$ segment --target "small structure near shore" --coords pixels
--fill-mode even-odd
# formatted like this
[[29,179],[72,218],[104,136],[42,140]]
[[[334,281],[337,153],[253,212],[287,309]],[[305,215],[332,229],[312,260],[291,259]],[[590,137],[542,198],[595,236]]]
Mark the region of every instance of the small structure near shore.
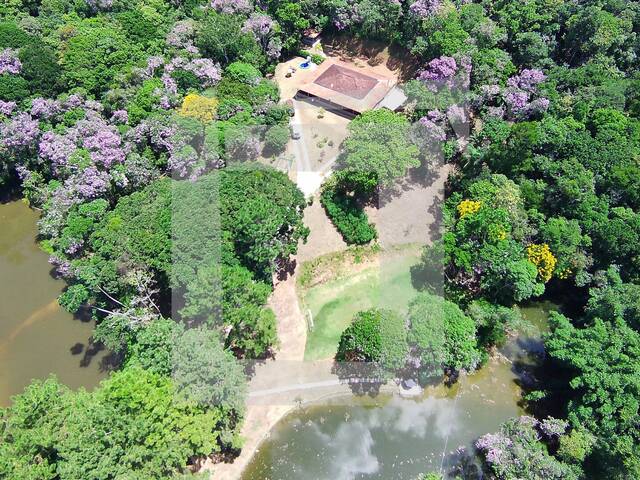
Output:
[[405,379],[400,382],[399,387],[399,393],[401,397],[406,398],[411,398],[419,396],[422,394],[423,390],[417,382],[413,379]]

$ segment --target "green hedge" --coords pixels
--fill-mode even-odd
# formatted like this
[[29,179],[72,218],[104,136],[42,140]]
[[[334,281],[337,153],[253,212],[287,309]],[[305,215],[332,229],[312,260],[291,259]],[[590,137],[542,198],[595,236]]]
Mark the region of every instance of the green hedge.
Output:
[[325,58],[322,55],[311,52],[307,50],[299,50],[299,55],[305,58],[309,56],[311,57],[311,61],[317,65],[319,65],[324,62]]
[[344,187],[332,178],[324,186],[321,195],[321,202],[327,214],[342,236],[346,243],[360,245],[369,243],[377,237],[377,233],[373,224],[369,223],[367,216],[360,204],[357,197],[349,195]]

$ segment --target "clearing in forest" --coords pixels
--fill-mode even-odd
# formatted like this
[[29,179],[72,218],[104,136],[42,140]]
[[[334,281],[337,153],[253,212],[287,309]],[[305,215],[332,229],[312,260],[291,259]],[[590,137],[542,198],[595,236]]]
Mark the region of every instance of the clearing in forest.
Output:
[[378,252],[373,248],[363,249],[352,249],[340,254],[332,254],[302,265],[298,288],[301,304],[307,316],[311,313],[312,323],[309,327],[305,352],[305,361],[311,361],[330,358],[335,355],[341,334],[351,322],[353,317],[357,312],[373,308],[385,308],[404,313],[409,303],[417,293],[411,282],[411,267],[419,261],[420,247],[411,245],[389,251]]

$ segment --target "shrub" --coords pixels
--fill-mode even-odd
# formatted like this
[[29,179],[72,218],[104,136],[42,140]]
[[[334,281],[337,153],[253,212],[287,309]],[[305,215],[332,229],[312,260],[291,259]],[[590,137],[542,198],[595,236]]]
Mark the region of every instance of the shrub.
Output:
[[288,124],[289,120],[292,115],[293,111],[291,107],[285,104],[277,104],[269,107],[264,115],[263,122],[267,125],[284,124]]
[[61,78],[61,68],[59,67],[55,53],[48,47],[41,43],[34,41],[21,49],[19,55],[22,65],[22,70],[21,74],[29,83],[31,92],[35,95],[50,97],[54,97],[63,90],[64,84]]
[[198,77],[192,72],[181,69],[178,69],[171,73],[171,77],[175,80],[178,86],[179,91],[183,93],[192,90],[200,90],[200,81]]
[[29,35],[17,26],[15,22],[10,21],[0,22],[0,49],[9,48],[19,48],[27,44],[30,39]]
[[222,100],[229,98],[233,98],[248,101],[251,97],[251,86],[245,84],[231,79],[232,78],[223,78],[216,87],[216,95]]
[[154,111],[158,102],[159,98],[158,92],[161,91],[162,83],[160,79],[154,78],[143,81],[144,82],[137,90],[133,98],[128,105],[127,108],[130,123],[134,125],[146,118]]
[[251,115],[252,111],[251,105],[247,102],[241,99],[233,98],[227,98],[222,100],[218,106],[218,119],[223,120],[227,120],[241,112],[247,112]]
[[343,182],[341,178],[334,177],[323,185],[321,196],[321,202],[327,214],[344,239],[346,243],[362,245],[370,242],[377,237],[377,233],[373,224],[369,223],[368,218],[360,203],[359,195],[350,194],[349,189]]
[[225,73],[229,79],[235,81],[251,85],[256,84],[262,76],[260,71],[257,68],[250,64],[242,62],[235,62],[226,67]]
[[28,82],[23,78],[19,76],[7,74],[0,75],[0,100],[9,101],[14,101],[19,102],[29,97]]
[[379,364],[385,371],[390,372],[396,371],[404,366],[408,352],[407,333],[403,318],[393,311],[381,309],[370,309],[356,314],[352,324],[342,333],[336,356],[336,360],[344,362],[373,362]]
[[311,57],[311,61],[316,64],[319,65],[324,62],[325,58],[321,55],[311,52],[307,50],[299,50],[299,55],[305,58],[309,56]]

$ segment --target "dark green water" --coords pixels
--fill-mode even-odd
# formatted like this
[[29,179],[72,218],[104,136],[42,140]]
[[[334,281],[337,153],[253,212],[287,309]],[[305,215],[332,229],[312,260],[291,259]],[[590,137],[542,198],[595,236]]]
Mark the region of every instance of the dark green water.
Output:
[[534,326],[532,331],[510,342],[503,350],[505,358],[493,360],[479,372],[461,379],[453,388],[435,387],[429,390],[419,400],[411,400],[389,395],[365,402],[355,398],[341,398],[327,404],[297,410],[281,421],[262,445],[243,475],[243,480],[291,480],[412,479],[424,472],[447,471],[458,457],[455,450],[460,446],[470,447],[473,441],[482,434],[495,431],[504,420],[523,413],[518,404],[521,392],[516,381],[523,378],[523,365],[530,365],[536,361],[536,352],[540,352],[540,333],[546,329],[548,310],[554,308],[552,304],[538,303],[523,309],[523,313]]
[[21,392],[33,378],[45,378],[51,373],[55,373],[62,382],[73,388],[83,386],[91,389],[107,374],[101,366],[105,353],[90,342],[93,324],[75,319],[57,305],[57,298],[65,285],[63,281],[54,279],[50,274],[51,268],[47,256],[36,244],[38,214],[21,202],[0,203],[0,311],[0,406],[9,405],[11,396]]

